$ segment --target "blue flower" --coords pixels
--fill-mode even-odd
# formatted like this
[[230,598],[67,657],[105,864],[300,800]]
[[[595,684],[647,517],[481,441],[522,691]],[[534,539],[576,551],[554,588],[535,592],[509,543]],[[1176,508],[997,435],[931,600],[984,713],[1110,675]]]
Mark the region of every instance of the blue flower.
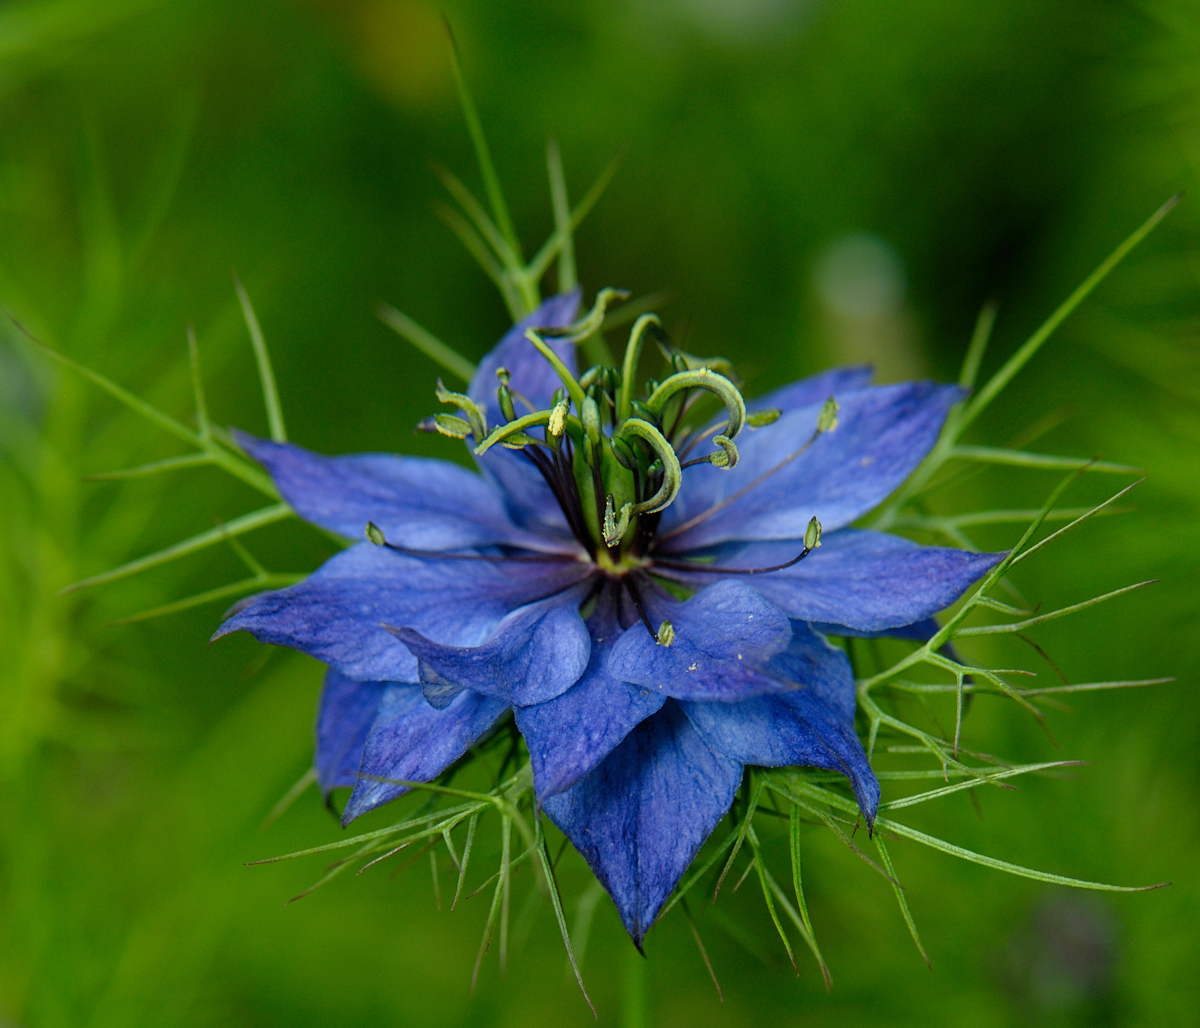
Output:
[[[733,801],[747,766],[812,766],[845,774],[868,825],[875,817],[880,789],[854,728],[855,694],[850,663],[826,635],[930,637],[932,618],[996,563],[999,556],[917,545],[902,538],[848,527],[892,492],[926,455],[961,389],[924,381],[871,388],[869,368],[838,369],[803,380],[748,404],[720,369],[674,350],[650,317],[635,324],[624,370],[596,368],[577,376],[572,336],[578,294],[552,298],[508,333],[482,363],[466,395],[438,392],[459,413],[430,419],[429,428],[472,441],[481,475],[449,462],[383,454],[325,458],[292,445],[238,436],[300,516],[329,531],[362,539],[298,585],[253,597],[228,618],[216,636],[240,630],[312,655],[329,666],[317,724],[316,771],[322,789],[353,787],[342,818],[345,824],[406,791],[379,779],[431,781],[511,711],[528,748],[538,804],[580,851],[614,900],[629,933],[638,945],[673,888]],[[639,400],[630,388],[641,342],[651,337],[663,345],[673,372]],[[714,393],[728,411],[705,429],[687,427],[691,402]]]

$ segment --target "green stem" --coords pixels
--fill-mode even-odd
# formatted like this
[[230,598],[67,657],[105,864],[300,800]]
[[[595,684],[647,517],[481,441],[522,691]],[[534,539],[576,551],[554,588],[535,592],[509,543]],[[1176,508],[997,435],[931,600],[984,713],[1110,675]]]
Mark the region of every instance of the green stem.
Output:
[[621,1023],[622,1028],[647,1028],[646,1008],[645,959],[638,950],[631,948],[627,952],[626,961],[622,981],[622,1000]]

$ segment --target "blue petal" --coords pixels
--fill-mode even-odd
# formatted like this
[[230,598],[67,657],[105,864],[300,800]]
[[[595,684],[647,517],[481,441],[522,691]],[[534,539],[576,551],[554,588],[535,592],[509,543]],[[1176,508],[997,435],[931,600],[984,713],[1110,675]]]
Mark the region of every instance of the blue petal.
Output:
[[825,623],[814,622],[809,624],[813,630],[825,635],[858,638],[893,638],[919,642],[928,642],[937,632],[940,626],[933,617],[909,625],[873,632],[850,629],[845,626]]
[[741,782],[742,764],[717,754],[707,746],[675,703],[669,701],[662,710],[639,725],[599,766],[569,790],[547,798],[543,807],[553,822],[567,835],[612,897],[629,934],[639,947],[661,908],[702,845],[729,808]]
[[827,370],[781,387],[746,402],[747,411],[775,408],[785,412],[815,404],[823,404],[829,396],[839,397],[845,393],[862,389],[868,386],[875,370],[871,366],[850,366]]
[[385,691],[366,742],[355,788],[341,816],[343,825],[408,791],[408,787],[364,779],[364,775],[399,780],[425,782],[434,778],[465,753],[472,743],[488,731],[507,708],[506,702],[465,691],[444,710],[435,710],[426,703],[418,686],[392,683]]
[[[965,590],[1004,558],[1004,553],[977,553],[966,550],[919,545],[902,537],[876,532],[845,529],[825,535],[821,547],[788,569],[752,576],[753,587],[793,619],[842,626],[856,632],[882,632],[922,621],[953,603]],[[716,555],[714,563],[727,568],[759,568],[776,566],[794,558],[803,548],[802,540],[724,546]],[[691,585],[719,579],[698,565],[698,570],[680,573]]]
[[736,703],[681,703],[688,717],[712,750],[744,764],[763,766],[811,766],[839,772],[847,776],[869,825],[873,824],[881,792],[854,728],[855,691],[852,672],[845,654],[814,633],[799,626],[787,653],[773,662],[776,669],[798,687],[788,692],[766,695]]
[[[495,374],[498,367],[505,367],[511,375],[510,388],[528,401],[536,409],[545,409],[561,383],[553,370],[525,335],[527,328],[564,327],[572,323],[578,310],[580,295],[579,290],[551,298],[507,332],[499,343],[480,363],[468,391],[470,397],[485,408],[489,427],[503,422],[497,399],[498,381]],[[536,468],[524,454],[497,446],[477,460],[481,468],[505,496],[510,515],[518,525],[568,540],[569,532],[553,494]],[[576,368],[574,344],[560,339],[546,341],[572,371]],[[513,399],[518,416],[529,412],[517,396]]]
[[[529,328],[560,328],[570,325],[575,319],[580,304],[580,291],[576,290],[570,293],[553,297],[543,302],[538,309],[513,326],[500,341],[480,362],[467,394],[477,403],[486,408],[489,426],[503,421],[497,398],[498,381],[495,373],[501,366],[510,373],[510,388],[530,401],[536,409],[545,409],[561,383],[551,366],[524,335]],[[548,339],[549,345],[573,373],[576,369],[574,344],[562,339]],[[518,408],[518,415],[527,412]]]
[[702,700],[734,700],[780,688],[775,676],[764,669],[767,662],[787,647],[793,631],[786,616],[740,580],[727,580],[705,588],[683,603],[667,602],[659,598],[647,604],[655,620],[671,619],[676,638],[669,646],[660,645],[647,629],[634,626],[615,645],[607,666],[610,674],[619,680],[648,688],[676,698]]
[[[540,800],[571,787],[611,752],[635,726],[660,709],[666,698],[659,693],[616,680],[607,671],[607,657],[622,632],[617,616],[616,598],[612,590],[605,590],[587,623],[592,642],[590,662],[579,681],[560,696],[540,704],[515,708],[516,723],[526,742],[532,764],[536,794]],[[643,631],[640,621],[633,631]]]
[[357,775],[367,737],[377,712],[381,697],[388,684],[383,682],[364,682],[350,679],[331,669],[327,672],[319,704],[316,732],[314,767],[322,793],[327,794],[332,788],[354,786],[358,783]]
[[417,660],[383,625],[411,626],[439,642],[452,645],[478,645],[511,610],[570,587],[589,572],[579,561],[503,562],[445,558],[415,558],[364,542],[335,556],[303,582],[286,589],[259,594],[241,606],[214,634],[214,640],[237,630],[247,630],[261,642],[289,646],[313,656],[351,678],[367,681],[417,682]]
[[515,610],[502,619],[485,642],[473,647],[441,645],[409,627],[388,628],[418,659],[420,679],[429,702],[438,707],[463,688],[521,705],[540,703],[560,695],[577,681],[588,665],[591,645],[590,635],[578,609],[591,586],[588,582]]
[[731,540],[770,540],[802,538],[809,519],[816,516],[828,533],[845,526],[879,504],[907,477],[933,445],[949,408],[965,394],[959,387],[926,382],[911,382],[867,389],[842,395],[838,428],[817,438],[810,448],[800,453],[815,429],[820,408],[818,404],[789,412],[772,425],[738,436],[741,460],[733,471],[702,464],[686,472],[678,501],[666,511],[661,531],[666,536],[722,502],[728,504],[665,541],[664,550],[678,553]]
[[539,537],[518,529],[508,517],[501,496],[483,477],[461,466],[440,460],[384,454],[361,454],[338,457],[321,456],[291,444],[271,442],[236,431],[237,442],[269,472],[283,497],[303,519],[351,539],[361,540],[368,520],[374,522],[394,544],[416,550],[445,550],[500,544],[545,548]]

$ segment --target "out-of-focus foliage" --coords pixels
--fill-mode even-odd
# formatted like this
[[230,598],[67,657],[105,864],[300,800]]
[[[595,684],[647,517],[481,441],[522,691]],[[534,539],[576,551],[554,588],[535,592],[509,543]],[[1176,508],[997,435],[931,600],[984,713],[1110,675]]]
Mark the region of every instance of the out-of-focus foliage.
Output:
[[[558,136],[575,196],[622,146],[624,168],[576,240],[584,283],[672,293],[663,314],[690,351],[734,357],[756,391],[837,360],[875,358],[885,376],[954,375],[979,305],[996,295],[1002,307],[985,374],[1168,194],[1193,185],[1200,156],[1200,15],[1187,3],[816,0],[461,3],[448,8],[526,247],[550,230],[544,139]],[[321,873],[315,862],[245,868],[242,862],[338,838],[341,831],[310,792],[264,834],[258,823],[308,764],[319,667],[238,637],[206,649],[219,608],[123,627],[115,619],[245,574],[221,548],[100,590],[57,595],[66,584],[252,509],[254,494],[207,468],[171,477],[89,484],[84,477],[180,452],[93,387],[44,361],[7,323],[0,330],[0,1019],[31,1026],[588,1023],[547,907],[516,925],[508,977],[486,964],[477,992],[466,992],[487,898],[438,912],[424,860],[393,882],[382,867],[283,908]],[[55,0],[0,9],[0,301],[39,337],[186,420],[191,404],[184,330],[195,323],[213,420],[265,432],[252,356],[228,273],[243,276],[271,344],[292,439],[325,452],[377,449],[446,454],[446,443],[411,435],[437,369],[374,319],[379,300],[392,302],[474,359],[507,324],[497,294],[431,212],[433,159],[475,181],[435,8],[412,0],[123,3]],[[1177,884],[1152,894],[1083,900],[895,842],[889,847],[934,965],[925,972],[887,886],[820,828],[804,826],[805,888],[835,989],[827,996],[813,966],[793,978],[752,889],[729,893],[699,926],[726,997],[720,1005],[684,920],[670,917],[648,937],[647,985],[653,1023],[1184,1024],[1197,1006],[1198,714],[1188,698],[1200,664],[1196,598],[1200,540],[1197,200],[1189,198],[1070,321],[975,428],[970,442],[1028,446],[1139,465],[1150,473],[1129,515],[1095,521],[1014,576],[1026,599],[1052,608],[1150,576],[1164,583],[1034,634],[1071,682],[1178,675],[1178,685],[1082,697],[1048,719],[1061,753],[1018,711],[981,697],[963,728],[972,748],[1038,760],[1077,756],[1093,762],[1070,779],[1023,779],[1021,792],[949,797],[912,821],[977,850],[1088,879]],[[615,1022],[628,944],[607,901],[599,903],[582,970],[605,1023]],[[1053,482],[997,467],[934,497],[937,513],[1038,505]],[[328,541],[292,523],[246,537],[249,548],[273,570],[305,571],[330,552]],[[1054,673],[1029,646],[980,642],[978,660]],[[571,922],[587,877],[572,854],[561,865]],[[980,546],[1010,546],[1019,527],[977,530]],[[1099,499],[1107,482],[1087,482],[1075,502]]]

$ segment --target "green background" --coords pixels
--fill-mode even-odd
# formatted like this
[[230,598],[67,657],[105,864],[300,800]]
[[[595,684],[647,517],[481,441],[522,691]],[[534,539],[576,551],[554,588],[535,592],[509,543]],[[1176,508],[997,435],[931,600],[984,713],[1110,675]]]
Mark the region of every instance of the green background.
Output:
[[[1169,194],[1195,185],[1200,125],[1200,14],[1185,0],[802,0],[541,0],[447,4],[527,253],[550,231],[544,140],[557,136],[575,197],[622,147],[623,169],[576,240],[583,284],[669,292],[663,317],[689,350],[735,358],[752,393],[840,360],[876,359],[885,378],[955,375],[979,306],[997,296],[1001,311],[986,374]],[[487,899],[438,912],[425,863],[392,881],[385,867],[282,906],[320,875],[320,860],[247,868],[243,862],[335,839],[341,832],[311,791],[265,833],[258,823],[309,764],[319,666],[240,636],[207,648],[220,605],[146,623],[113,627],[119,617],[238,577],[236,557],[219,549],[106,588],[58,597],[64,585],[253,509],[253,495],[210,469],[123,484],[84,482],[86,475],[172,455],[178,447],[77,377],[52,367],[6,323],[0,330],[0,1025],[588,1025],[548,909],[535,907],[504,978],[489,956],[474,995],[467,989]],[[440,192],[428,163],[440,160],[477,185],[435,8],[411,0],[55,1],[0,7],[0,302],[48,342],[184,418],[191,417],[184,330],[195,323],[214,420],[263,433],[266,425],[229,271],[243,276],[271,345],[291,439],[318,450],[459,454],[448,441],[412,436],[411,425],[434,408],[433,365],[375,320],[379,300],[393,303],[474,360],[507,325],[498,295],[429,208]],[[697,922],[725,993],[720,1003],[683,919],[670,917],[647,940],[648,1023],[659,1025],[1188,1024],[1197,1009],[1197,668],[1200,200],[1191,195],[1068,323],[973,430],[968,441],[1000,446],[1036,427],[1032,449],[1133,463],[1149,472],[1129,514],[1093,522],[1015,576],[1022,593],[1049,608],[1153,576],[1163,583],[1035,635],[1071,682],[1178,675],[1175,685],[1082,696],[1048,718],[1057,748],[1018,710],[982,699],[966,724],[972,746],[1022,760],[1087,759],[1074,774],[981,794],[979,814],[961,794],[913,812],[910,823],[987,853],[1065,874],[1132,885],[1173,879],[1172,889],[1110,898],[1064,893],[899,842],[891,850],[933,962],[929,972],[912,946],[888,886],[821,829],[805,828],[806,887],[835,988],[827,995],[807,954],[794,978],[751,881]],[[607,900],[601,901],[582,969],[604,1024],[618,1024],[631,949]],[[991,469],[933,501],[940,513],[1039,504],[1055,475]],[[307,571],[331,552],[324,538],[293,523],[247,537],[254,554],[276,571]],[[1030,647],[970,648],[971,658],[1053,674]],[[587,880],[573,853],[562,864],[569,919]],[[1078,485],[1072,502],[1101,499],[1121,479]],[[1017,527],[978,532],[980,546],[1010,546]],[[496,845],[488,838],[473,873],[481,880]],[[518,874],[517,910],[532,879]]]

